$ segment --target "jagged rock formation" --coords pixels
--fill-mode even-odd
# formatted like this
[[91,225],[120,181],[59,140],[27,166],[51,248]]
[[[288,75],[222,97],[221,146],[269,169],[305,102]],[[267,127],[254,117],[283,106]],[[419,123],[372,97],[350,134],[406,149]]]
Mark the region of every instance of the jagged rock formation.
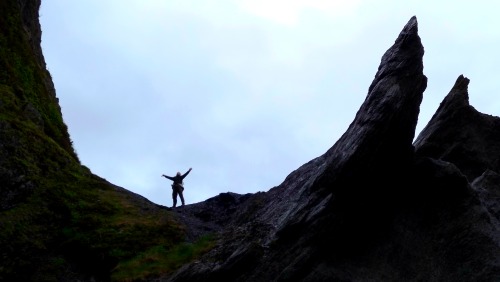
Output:
[[[52,280],[71,281],[120,280],[211,281],[498,281],[500,270],[500,169],[498,160],[500,132],[499,118],[479,113],[468,104],[467,86],[470,80],[461,76],[430,122],[413,143],[420,105],[427,80],[423,72],[423,47],[419,38],[417,21],[414,16],[402,30],[392,47],[385,53],[366,98],[348,129],[328,151],[293,171],[280,185],[262,193],[242,195],[227,192],[201,203],[170,211],[94,175],[79,163],[62,117],[50,76],[46,69],[40,46],[41,29],[38,20],[39,0],[0,1],[0,281]],[[194,242],[209,233],[217,233],[218,243],[207,253],[193,262],[188,262],[176,271],[159,258],[170,258],[172,249],[185,241]],[[153,272],[139,273],[132,266],[153,267]]]
[[429,123],[423,130],[418,137],[415,142],[418,155],[426,156],[437,159],[441,159],[455,164],[468,179],[471,182],[488,169],[492,170],[498,173],[500,172],[500,127],[500,118],[480,113],[469,105],[467,88],[470,80],[460,75],[453,88],[441,104]]
[[428,125],[412,145],[420,105],[427,80],[423,73],[423,47],[418,36],[417,21],[414,16],[404,28],[393,45],[383,56],[377,73],[364,102],[346,133],[323,155],[309,162],[290,174],[283,183],[263,195],[248,198],[234,215],[232,224],[227,224],[218,245],[199,261],[185,266],[175,274],[164,278],[168,281],[218,281],[222,280],[243,281],[494,281],[500,277],[500,242],[498,173],[499,119],[481,114],[468,105],[467,86],[469,80],[461,76]]

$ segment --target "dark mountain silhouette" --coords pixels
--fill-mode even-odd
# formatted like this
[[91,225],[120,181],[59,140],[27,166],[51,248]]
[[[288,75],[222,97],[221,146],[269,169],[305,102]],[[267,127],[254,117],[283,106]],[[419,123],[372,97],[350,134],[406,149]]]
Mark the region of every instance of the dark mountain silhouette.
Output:
[[199,203],[170,211],[92,174],[89,169],[81,165],[73,149],[40,48],[41,29],[38,20],[39,0],[18,0],[0,2],[0,258],[0,280],[15,281],[60,280],[65,281],[125,280],[178,281],[499,281],[500,273],[500,144],[500,119],[477,112],[468,102],[468,79],[461,75],[429,123],[413,143],[420,105],[427,81],[423,71],[423,48],[418,33],[417,19],[412,17],[383,57],[366,98],[346,132],[327,152],[296,169],[280,185],[265,192],[242,195],[228,192]]
[[498,173],[499,119],[479,113],[468,104],[467,87],[469,80],[461,76],[432,119],[412,145],[420,104],[427,80],[423,73],[422,57],[425,52],[418,35],[417,21],[414,16],[404,28],[392,47],[384,54],[366,99],[345,134],[323,155],[309,162],[290,174],[282,184],[261,195],[251,196],[241,205],[215,248],[198,261],[185,266],[166,281],[212,281],[228,279],[236,281],[498,281],[500,274],[500,242]]

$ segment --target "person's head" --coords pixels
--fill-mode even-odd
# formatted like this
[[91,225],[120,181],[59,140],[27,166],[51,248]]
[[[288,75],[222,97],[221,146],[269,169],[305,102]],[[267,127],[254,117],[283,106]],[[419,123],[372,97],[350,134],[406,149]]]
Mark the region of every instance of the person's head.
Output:
[[179,176],[182,174],[179,172],[178,171],[176,175]]

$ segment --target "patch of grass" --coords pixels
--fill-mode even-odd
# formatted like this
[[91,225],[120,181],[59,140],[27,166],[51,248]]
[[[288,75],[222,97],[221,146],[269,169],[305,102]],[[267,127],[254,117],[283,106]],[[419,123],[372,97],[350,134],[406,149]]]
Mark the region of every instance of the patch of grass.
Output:
[[111,276],[113,281],[132,281],[143,280],[152,277],[157,277],[161,275],[170,273],[183,265],[196,259],[211,249],[215,244],[215,238],[212,234],[201,238],[196,243],[184,243],[169,249],[164,246],[156,246],[151,248],[131,259],[120,263],[113,271]]
[[[75,169],[71,173],[61,172],[56,176],[34,179],[38,186],[37,190],[25,201],[14,208],[0,213],[0,245],[4,246],[0,251],[0,257],[10,258],[0,265],[0,280],[17,277],[20,270],[25,275],[35,272],[41,266],[38,260],[50,261],[55,267],[44,267],[44,271],[59,271],[77,263],[85,272],[93,275],[97,272],[101,279],[107,279],[111,270],[118,264],[130,260],[139,254],[156,246],[161,246],[167,251],[184,241],[184,228],[173,219],[171,212],[156,208],[150,203],[136,204],[134,197],[139,197],[126,191],[115,191],[113,186],[98,178],[81,174]],[[32,280],[32,277],[22,275],[23,279]],[[60,264],[67,264],[65,268]]]
[[[22,108],[30,104],[39,114],[44,123],[43,130],[46,135],[51,138],[70,154],[72,158],[78,161],[78,158],[73,148],[66,125],[63,120],[61,111],[56,98],[55,93],[48,82],[51,78],[49,73],[44,67],[44,62],[39,61],[31,45],[30,41],[24,28],[20,5],[14,1],[0,1],[0,86],[8,86],[15,95],[15,101],[8,107],[4,107],[12,117],[28,119],[30,118],[23,115]],[[34,5],[35,1],[25,5]]]

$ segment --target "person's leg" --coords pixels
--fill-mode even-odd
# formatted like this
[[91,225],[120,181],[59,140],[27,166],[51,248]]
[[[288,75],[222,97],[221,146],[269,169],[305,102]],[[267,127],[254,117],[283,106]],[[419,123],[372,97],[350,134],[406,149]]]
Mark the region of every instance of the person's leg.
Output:
[[172,189],[172,195],[173,203],[173,207],[176,207],[177,201],[177,193],[176,189]]
[[182,206],[186,205],[185,204],[184,198],[183,196],[183,192],[182,190],[184,189],[179,189],[178,193],[182,203]]

